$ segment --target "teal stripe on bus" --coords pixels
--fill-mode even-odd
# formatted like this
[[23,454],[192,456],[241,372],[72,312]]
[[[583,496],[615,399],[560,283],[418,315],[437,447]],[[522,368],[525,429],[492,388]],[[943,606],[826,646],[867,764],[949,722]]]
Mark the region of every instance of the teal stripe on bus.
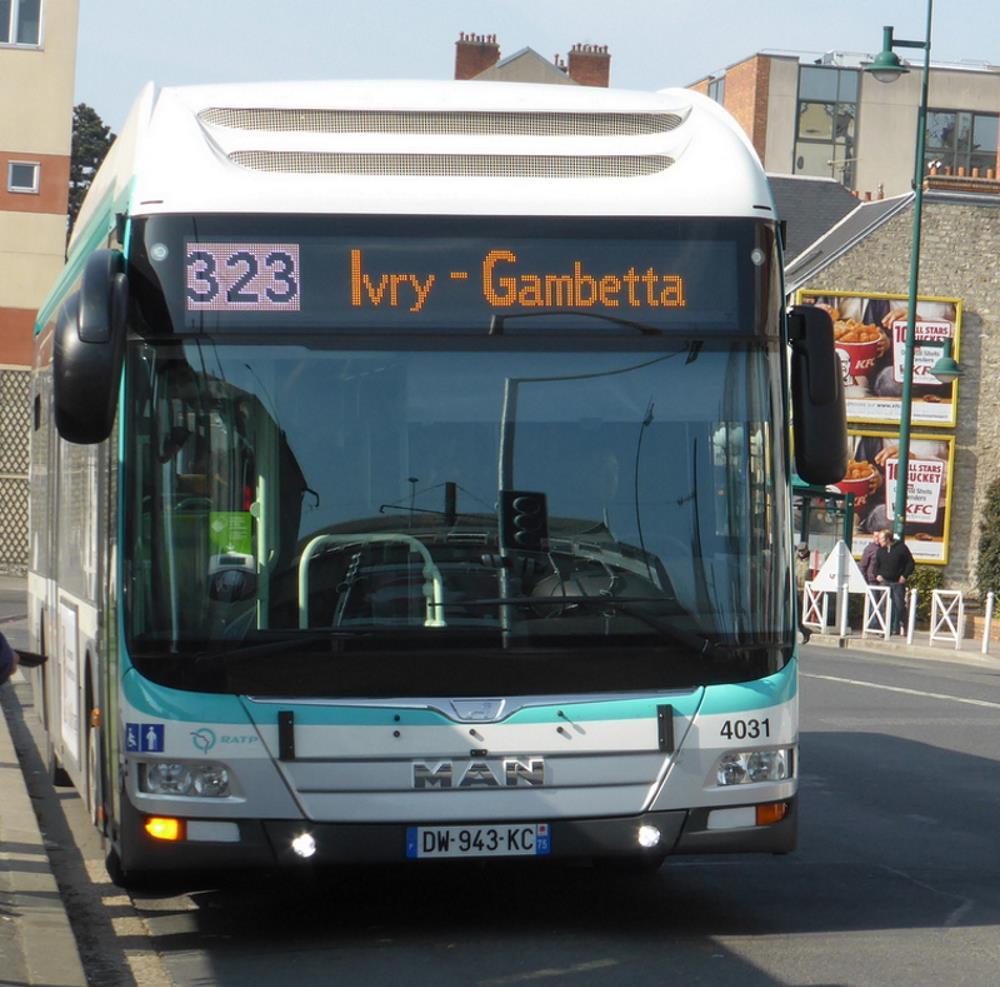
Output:
[[34,335],[39,334],[50,320],[72,286],[81,276],[86,262],[94,251],[106,243],[108,235],[116,228],[116,213],[126,211],[131,195],[133,182],[131,180],[116,201],[113,196],[113,189],[109,188],[82,232],[78,234],[72,253],[53,287],[40,308],[35,322]]
[[250,721],[238,697],[230,694],[201,693],[177,690],[148,681],[141,676],[131,667],[122,676],[122,686],[125,701],[139,713],[158,719],[200,723],[209,722],[247,725]]
[[[294,710],[297,723],[304,725],[384,726],[417,726],[450,725],[456,722],[434,710],[385,707],[367,707],[330,704],[316,705],[295,702],[258,702],[232,695],[181,691],[150,682],[131,669],[124,676],[125,699],[139,712],[157,718],[196,723],[206,722],[244,724],[250,719],[261,725],[275,725],[280,710]],[[502,722],[513,724],[552,723],[566,719],[579,722],[640,719],[655,716],[657,705],[670,704],[678,715],[685,716],[748,712],[790,701],[797,693],[797,663],[793,661],[778,674],[753,682],[710,686],[679,695],[603,701],[558,703],[521,709]]]
[[793,659],[778,673],[762,679],[749,682],[708,686],[705,690],[705,697],[700,712],[705,715],[730,714],[759,710],[791,701],[797,695],[798,667],[797,660]]

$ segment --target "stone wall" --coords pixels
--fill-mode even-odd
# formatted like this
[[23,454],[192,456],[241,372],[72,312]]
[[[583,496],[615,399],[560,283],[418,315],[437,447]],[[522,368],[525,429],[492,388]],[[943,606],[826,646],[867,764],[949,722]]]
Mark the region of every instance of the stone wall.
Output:
[[[963,373],[959,386],[956,429],[941,429],[942,433],[956,436],[948,565],[944,569],[945,587],[976,594],[975,576],[980,526],[986,486],[1000,474],[1000,196],[953,197],[928,193],[924,196],[918,294],[959,298],[963,302],[959,360]],[[904,210],[851,248],[805,285],[806,289],[907,294],[913,210]],[[918,431],[938,431],[921,426]]]

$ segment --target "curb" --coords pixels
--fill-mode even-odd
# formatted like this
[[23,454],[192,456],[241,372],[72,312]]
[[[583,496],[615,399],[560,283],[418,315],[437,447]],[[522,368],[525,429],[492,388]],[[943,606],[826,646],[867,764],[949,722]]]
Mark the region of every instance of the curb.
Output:
[[907,644],[905,638],[892,638],[888,640],[875,636],[865,637],[849,636],[843,639],[838,636],[813,632],[806,647],[813,645],[824,647],[856,650],[869,652],[892,653],[914,658],[969,664],[996,669],[1000,667],[1000,658],[996,655],[982,655],[978,646],[975,651],[921,643]]
[[44,841],[27,790],[8,722],[17,702],[10,683],[0,686],[3,710],[0,719],[0,873],[6,872],[12,899],[11,914],[16,927],[28,985],[50,985],[54,987],[86,987],[86,981],[77,943],[68,918],[59,888],[52,872]]

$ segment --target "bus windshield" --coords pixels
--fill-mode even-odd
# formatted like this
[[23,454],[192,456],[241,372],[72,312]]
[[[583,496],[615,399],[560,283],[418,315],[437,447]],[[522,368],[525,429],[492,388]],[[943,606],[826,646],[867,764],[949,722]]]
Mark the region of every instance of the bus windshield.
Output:
[[726,647],[787,645],[791,625],[785,537],[788,507],[780,480],[784,465],[778,350],[762,340],[691,342],[617,334],[610,344],[547,345],[521,335],[442,348],[382,339],[377,349],[290,341],[276,345],[207,338],[132,345],[129,374],[137,412],[131,424],[128,491],[129,626],[133,648],[144,654],[234,653],[272,642],[348,649],[588,649],[614,662],[617,649],[661,644],[696,653],[700,641]]

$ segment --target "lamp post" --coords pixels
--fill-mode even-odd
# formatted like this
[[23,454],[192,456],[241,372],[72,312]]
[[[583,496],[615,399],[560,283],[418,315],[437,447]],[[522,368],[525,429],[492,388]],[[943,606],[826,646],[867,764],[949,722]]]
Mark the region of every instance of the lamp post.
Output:
[[915,346],[915,329],[919,272],[926,120],[927,113],[932,14],[933,0],[927,0],[926,32],[925,41],[900,40],[893,37],[893,26],[883,27],[883,49],[865,70],[879,82],[891,82],[910,70],[894,52],[893,47],[922,49],[925,53],[918,115],[913,183],[914,193],[906,337],[904,347],[904,362],[900,414],[899,444],[894,509],[894,531],[897,538],[903,538],[906,515],[909,465],[909,447],[912,410],[912,382]]

